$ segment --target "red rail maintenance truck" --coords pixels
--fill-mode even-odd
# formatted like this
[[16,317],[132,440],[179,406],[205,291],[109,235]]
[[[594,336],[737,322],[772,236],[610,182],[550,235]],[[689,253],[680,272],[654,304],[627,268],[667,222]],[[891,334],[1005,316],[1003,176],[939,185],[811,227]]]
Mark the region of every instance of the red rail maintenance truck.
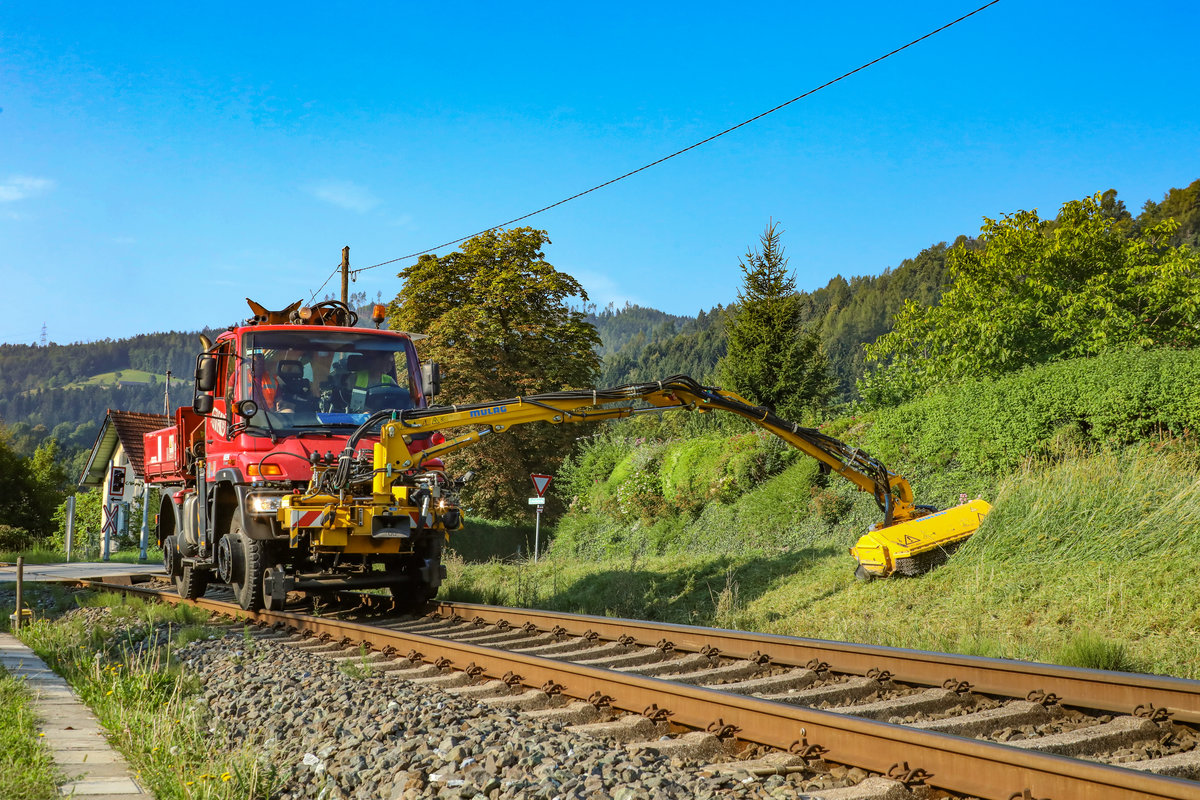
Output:
[[[377,475],[372,462],[381,424],[410,410],[425,408],[438,388],[438,365],[420,363],[413,342],[418,335],[379,329],[384,307],[375,306],[375,329],[355,327],[358,315],[336,300],[272,313],[250,300],[255,316],[204,344],[197,361],[193,405],[176,409],[174,426],[145,434],[146,478],[160,489],[157,530],[166,568],[182,596],[199,598],[212,582],[229,585],[243,609],[281,608],[288,592],[387,587],[400,604],[418,604],[435,595],[445,573],[440,558],[447,533],[462,527],[457,491],[464,481],[447,477],[440,460],[432,459],[386,476]],[[426,432],[405,442],[415,453],[442,442],[439,432]]]

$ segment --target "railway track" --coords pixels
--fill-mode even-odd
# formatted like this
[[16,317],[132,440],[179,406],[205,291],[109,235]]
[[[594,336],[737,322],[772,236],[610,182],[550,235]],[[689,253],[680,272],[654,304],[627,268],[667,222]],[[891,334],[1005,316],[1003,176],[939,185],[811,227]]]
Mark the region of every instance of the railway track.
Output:
[[[852,768],[888,778],[820,795],[885,796],[897,786],[996,800],[1086,798],[1200,798],[1200,682],[684,626],[453,603],[438,603],[426,617],[388,615],[383,598],[357,594],[337,601],[316,616],[289,611],[245,613],[233,603],[205,597],[194,603],[211,611],[275,627],[261,634],[315,651],[369,653],[377,668],[491,702],[507,704],[597,735],[644,743],[660,751],[731,761],[714,767],[753,775]],[[104,586],[182,603],[170,590]]]

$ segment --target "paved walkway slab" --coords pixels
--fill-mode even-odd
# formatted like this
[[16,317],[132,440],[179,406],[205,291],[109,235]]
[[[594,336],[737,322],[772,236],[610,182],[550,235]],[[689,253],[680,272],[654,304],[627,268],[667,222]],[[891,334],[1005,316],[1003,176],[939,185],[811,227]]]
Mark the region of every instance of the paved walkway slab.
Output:
[[[51,564],[23,564],[23,580],[28,581],[65,581],[110,578],[122,576],[142,576],[165,577],[165,570],[161,562],[156,561],[143,564],[115,562],[78,562]],[[0,582],[15,582],[17,570],[15,563],[0,564]]]
[[131,776],[129,768],[123,757],[108,745],[101,726],[89,709],[77,697],[65,681],[50,670],[34,652],[9,633],[0,633],[0,664],[10,675],[26,678],[27,686],[34,696],[33,709],[39,720],[44,743],[50,750],[55,761],[70,779],[59,790],[61,795],[90,799],[150,797]]

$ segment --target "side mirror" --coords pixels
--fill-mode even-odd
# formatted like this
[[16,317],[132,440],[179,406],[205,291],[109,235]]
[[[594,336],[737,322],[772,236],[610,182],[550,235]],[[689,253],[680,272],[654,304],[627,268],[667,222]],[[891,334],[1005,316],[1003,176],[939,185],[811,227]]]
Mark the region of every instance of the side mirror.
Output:
[[198,394],[194,396],[193,405],[193,411],[201,416],[210,414],[213,410],[214,404],[214,400],[212,396],[207,394]]
[[196,378],[196,390],[199,392],[212,392],[216,387],[217,368],[216,359],[212,356],[206,355],[202,355],[198,358],[195,376]]
[[422,365],[421,371],[422,385],[422,393],[427,397],[431,397],[437,395],[440,391],[440,365],[435,362],[431,362]]

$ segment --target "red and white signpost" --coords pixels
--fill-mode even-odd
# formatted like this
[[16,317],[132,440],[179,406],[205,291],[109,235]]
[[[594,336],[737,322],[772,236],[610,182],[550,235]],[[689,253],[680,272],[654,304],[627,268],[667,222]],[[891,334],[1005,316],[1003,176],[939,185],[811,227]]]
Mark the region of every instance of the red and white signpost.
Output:
[[535,520],[535,540],[533,552],[533,559],[536,564],[538,558],[540,531],[540,518],[545,505],[544,493],[552,480],[552,476],[541,474],[530,474],[537,496],[529,499],[529,504],[534,505],[536,513]]

